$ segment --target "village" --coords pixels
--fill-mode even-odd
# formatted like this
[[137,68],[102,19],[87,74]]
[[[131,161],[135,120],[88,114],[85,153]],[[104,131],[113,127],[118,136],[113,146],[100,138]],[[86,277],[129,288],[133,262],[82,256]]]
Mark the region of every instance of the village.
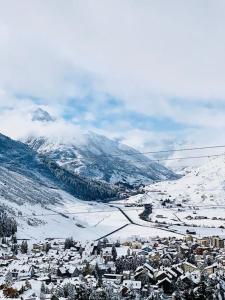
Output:
[[198,299],[224,299],[225,291],[225,240],[216,236],[201,238],[191,235],[186,235],[182,239],[174,238],[152,238],[148,240],[135,236],[126,240],[112,242],[106,239],[95,241],[80,242],[69,238],[64,240],[54,239],[49,239],[39,243],[34,243],[24,240],[17,240],[15,235],[9,238],[2,238],[0,245],[0,299],[44,300],[103,299]]

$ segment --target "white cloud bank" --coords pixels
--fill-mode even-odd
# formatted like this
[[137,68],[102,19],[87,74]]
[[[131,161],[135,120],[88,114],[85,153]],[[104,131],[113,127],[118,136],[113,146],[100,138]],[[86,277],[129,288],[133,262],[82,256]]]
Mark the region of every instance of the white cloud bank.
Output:
[[52,100],[82,92],[71,79],[73,76],[81,78],[80,71],[87,72],[93,77],[98,88],[104,89],[128,101],[130,105],[137,108],[137,96],[141,102],[140,109],[144,108],[145,113],[149,102],[154,103],[154,97],[177,97],[193,99],[225,99],[225,61],[224,57],[225,47],[224,31],[225,25],[225,1],[192,0],[188,1],[175,0],[171,1],[100,1],[77,0],[59,1],[55,0],[19,1],[0,1],[1,8],[0,13],[0,81],[3,88],[9,88],[15,91],[34,94],[38,96],[48,97]]
[[[54,0],[18,1],[10,0],[6,1],[0,0],[0,108],[11,105],[17,109],[18,96],[44,99],[46,105],[52,107],[65,104],[69,98],[81,98],[93,91],[100,94],[104,93],[120,99],[124,103],[124,108],[156,117],[165,117],[188,126],[197,126],[202,128],[202,132],[208,137],[208,132],[216,129],[218,133],[225,128],[224,111],[220,106],[225,100],[225,2],[221,0],[216,1],[202,0],[143,1],[123,0],[94,1],[84,0],[68,1]],[[15,132],[23,131],[25,124],[16,125],[18,114],[11,112],[7,118],[1,119],[1,128],[15,136]],[[130,128],[125,131],[127,143],[145,145],[144,139],[148,136],[145,131],[139,132],[135,129]],[[99,117],[90,113],[86,114],[86,120],[93,120]],[[214,109],[204,106],[205,103],[213,105]],[[23,105],[32,105],[32,99]],[[151,138],[157,134],[151,133]],[[172,99],[179,99],[175,103]]]

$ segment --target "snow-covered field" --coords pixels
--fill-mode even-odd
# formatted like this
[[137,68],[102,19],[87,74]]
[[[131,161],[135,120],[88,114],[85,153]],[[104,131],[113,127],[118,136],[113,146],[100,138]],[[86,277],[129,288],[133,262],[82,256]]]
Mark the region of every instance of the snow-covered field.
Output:
[[26,203],[22,207],[16,203],[12,203],[6,200],[0,199],[0,203],[6,205],[15,211],[21,212],[23,213],[15,217],[19,225],[18,228],[18,238],[24,239],[25,238],[35,240],[42,240],[46,238],[64,238],[72,236],[78,240],[96,239],[128,223],[125,217],[116,209],[103,204],[85,202],[74,198],[65,192],[61,192],[62,200],[63,198],[62,204],[57,204],[46,207],[42,207],[39,205],[33,205]]
[[154,237],[179,237],[177,238],[183,237],[178,233],[177,233],[165,231],[164,230],[152,227],[149,224],[149,227],[143,227],[130,224],[132,225],[130,225],[115,233],[110,236],[110,239],[114,239],[114,240],[118,239],[122,241],[128,239],[133,240],[141,238],[147,239],[148,240]]

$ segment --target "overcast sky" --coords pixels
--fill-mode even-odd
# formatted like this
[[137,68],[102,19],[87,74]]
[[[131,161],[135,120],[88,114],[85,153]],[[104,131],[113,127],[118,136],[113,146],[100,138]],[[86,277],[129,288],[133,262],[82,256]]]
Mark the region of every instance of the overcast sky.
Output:
[[64,1],[60,0],[0,0],[0,131],[18,139],[30,129],[26,119],[26,111],[41,106],[62,119],[57,128],[59,133],[59,126],[69,126],[70,130],[93,130],[117,138],[141,150],[166,147],[175,141],[178,145],[186,141],[200,145],[220,143],[225,142],[224,132],[225,128],[225,1],[189,0],[152,1],[114,0],[68,0]]

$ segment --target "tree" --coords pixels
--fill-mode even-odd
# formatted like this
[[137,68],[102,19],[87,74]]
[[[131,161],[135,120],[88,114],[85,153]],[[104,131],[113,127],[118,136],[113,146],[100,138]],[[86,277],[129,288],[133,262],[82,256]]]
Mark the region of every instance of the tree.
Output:
[[41,293],[45,294],[46,292],[46,287],[44,282],[42,282],[41,287]]
[[117,253],[115,245],[113,245],[112,248],[112,253],[113,261],[116,261],[117,255]]
[[12,274],[10,271],[8,271],[5,276],[5,282],[6,286],[11,286],[13,281]]
[[69,282],[70,283],[67,283],[63,286],[64,292],[65,297],[69,300],[73,300],[77,299],[76,296],[77,294],[75,286],[73,284]]
[[76,290],[74,285],[70,284],[69,284],[67,288],[68,296],[68,300],[75,300],[76,298]]
[[0,237],[9,237],[14,234],[17,230],[17,225],[15,219],[11,217],[6,213],[6,209],[5,207],[1,205],[0,208]]
[[102,283],[102,273],[97,263],[96,263],[94,272],[95,274],[96,279],[97,277],[98,283],[101,287]]
[[59,299],[60,298],[65,296],[64,291],[64,289],[59,285],[57,285],[55,293],[55,297],[56,295]]
[[28,290],[32,288],[31,284],[27,279],[25,282],[25,289]]
[[21,251],[24,255],[25,254],[28,252],[28,246],[27,241],[23,241],[21,245]]
[[105,291],[101,289],[99,290],[93,290],[90,295],[89,298],[89,300],[107,300],[107,295]]
[[80,257],[82,258],[83,253],[84,249],[81,247],[80,246],[79,251]]
[[4,287],[3,293],[6,298],[18,298],[19,294],[19,292],[17,291],[18,290],[11,287],[6,287],[5,289]]
[[11,250],[15,256],[16,255],[18,254],[18,245],[17,244],[13,244],[11,247]]
[[11,240],[13,244],[17,244],[17,238],[15,234],[13,234]]
[[51,248],[51,245],[48,243],[46,243],[45,246],[45,252],[48,253]]
[[89,263],[87,262],[83,271],[83,274],[84,276],[89,275],[93,272],[92,271]]
[[74,246],[74,242],[72,237],[68,238],[65,239],[64,247],[65,249],[69,249]]
[[54,294],[51,298],[51,300],[59,300],[59,298],[55,295]]

